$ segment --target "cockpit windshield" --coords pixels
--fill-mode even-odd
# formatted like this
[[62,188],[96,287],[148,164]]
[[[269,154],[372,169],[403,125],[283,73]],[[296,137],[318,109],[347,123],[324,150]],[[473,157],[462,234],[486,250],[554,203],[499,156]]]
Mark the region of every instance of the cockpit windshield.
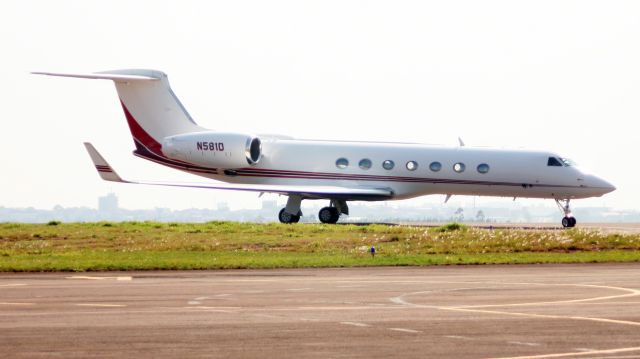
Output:
[[548,160],[547,166],[567,167],[576,166],[578,165],[573,161],[567,158],[557,157],[549,157]]
[[555,157],[549,157],[548,160],[547,166],[556,166],[560,167],[563,166],[562,162]]
[[563,158],[561,157],[560,159],[565,167],[577,166],[577,162],[576,164],[573,160],[567,158]]

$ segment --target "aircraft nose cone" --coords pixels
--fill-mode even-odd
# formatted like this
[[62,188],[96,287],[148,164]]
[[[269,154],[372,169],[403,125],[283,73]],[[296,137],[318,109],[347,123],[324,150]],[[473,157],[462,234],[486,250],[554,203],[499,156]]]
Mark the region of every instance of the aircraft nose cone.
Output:
[[609,193],[615,191],[617,189],[614,185],[610,183],[605,181],[607,184],[605,188],[607,189],[607,192],[605,193]]
[[604,194],[612,192],[616,190],[615,186],[609,182],[603,179],[596,176],[593,176],[593,187],[597,188],[600,190],[601,194]]

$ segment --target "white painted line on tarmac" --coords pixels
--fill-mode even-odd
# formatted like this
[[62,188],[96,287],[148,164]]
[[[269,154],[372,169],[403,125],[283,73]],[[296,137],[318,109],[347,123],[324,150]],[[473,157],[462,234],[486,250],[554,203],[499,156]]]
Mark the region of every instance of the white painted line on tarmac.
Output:
[[303,318],[299,318],[299,320],[304,321],[318,322],[321,320],[317,319]]
[[197,305],[201,304],[201,301],[208,300],[208,299],[219,300],[230,300],[225,297],[231,296],[231,294],[216,294],[218,295],[210,296],[203,296],[195,298],[194,299],[187,302],[187,304],[192,305]]
[[571,316],[567,318],[579,320],[584,320],[600,322],[616,324],[618,324],[640,326],[640,322],[628,321],[622,320],[618,320],[603,318],[585,317],[575,316]]
[[473,338],[464,336],[456,335],[447,335],[446,338],[458,339],[467,340],[476,340]]
[[182,308],[192,309],[196,309],[199,311],[213,312],[228,313],[232,313],[232,311],[223,309],[220,309],[216,307],[198,306],[193,306],[189,307],[184,307]]
[[[628,288],[587,284],[558,284],[558,286],[572,286],[593,288],[617,290],[623,291],[628,293],[618,295],[578,299],[547,302],[539,302],[508,304],[483,305],[473,306],[457,306],[453,307],[430,305],[414,304],[404,299],[408,296],[413,296],[421,294],[431,293],[434,291],[424,291],[405,293],[399,296],[390,298],[391,302],[401,305],[406,308],[425,308],[464,312],[470,312],[536,318],[558,319],[569,320],[581,320],[624,325],[640,326],[640,322],[602,318],[592,317],[550,315],[493,310],[481,309],[482,308],[542,305],[548,306],[557,304],[580,303],[610,299],[614,299],[637,296],[640,295],[640,290]],[[544,285],[539,283],[502,283],[505,285]]]
[[590,356],[596,354],[609,354],[622,353],[627,352],[640,351],[640,347],[630,347],[626,348],[622,348],[605,350],[597,350],[585,352],[586,351],[565,353],[545,354],[529,356],[505,357],[495,358],[498,359],[535,359],[552,358],[556,358],[578,356]]
[[527,346],[532,346],[530,347],[539,346],[542,345],[538,343],[526,342],[514,341],[510,341],[507,343],[511,344]]
[[252,314],[257,317],[274,318],[280,318],[279,316],[267,314]]
[[294,292],[299,291],[303,291],[310,290],[313,288],[293,288],[289,289],[286,289],[286,291]]
[[[135,309],[131,310],[124,308],[117,310],[106,310],[93,307],[93,310],[83,310],[71,312],[74,314],[89,314],[112,315],[120,316],[124,314],[152,314],[175,313],[182,314],[186,312],[197,312],[197,310],[193,310],[194,307],[163,307],[144,309]],[[7,313],[0,312],[0,317],[5,317],[10,318],[14,317],[18,319],[25,317],[35,317],[54,314],[59,316],[60,312],[59,310],[54,310],[50,311],[38,311],[34,312],[28,311],[24,312],[20,311],[14,311]],[[83,307],[88,309],[92,307]],[[201,310],[201,312],[205,312],[205,310]],[[192,310],[185,310],[190,309]]]
[[456,282],[442,281],[420,280],[340,280],[332,282],[339,283],[348,283],[371,284],[423,284],[427,283],[438,284],[442,284],[458,283]]
[[[460,306],[457,308],[479,308],[502,307],[525,306],[546,305],[569,304],[597,301],[612,299],[616,299],[636,296],[640,295],[640,290],[628,288],[608,286],[584,284],[566,284],[566,286],[573,286],[616,290],[628,292],[624,294],[588,298],[568,300],[539,302],[520,303],[502,304],[482,305]],[[527,284],[526,282],[521,284]]]
[[413,303],[407,302],[404,298],[405,296],[410,295],[412,295],[410,296],[422,294],[431,293],[434,291],[426,290],[428,291],[423,291],[408,293],[403,294],[399,296],[390,298],[390,301],[394,303],[402,305],[406,307],[427,307],[423,305],[418,305]]
[[220,306],[193,306],[189,307],[185,307],[183,308],[202,309],[206,309],[225,310],[235,310],[242,309],[242,307],[221,306]]
[[[597,302],[593,303],[589,302],[585,303],[573,303],[570,305],[577,306],[598,306],[615,304],[618,305],[636,305],[640,304],[640,301],[620,301],[610,302],[606,301],[608,302]],[[558,303],[561,304],[563,303]]]
[[363,323],[355,322],[350,322],[346,321],[344,322],[340,322],[340,324],[353,326],[360,327],[370,327],[371,325]]
[[89,276],[69,276],[71,277],[66,277],[66,279],[72,279],[93,280],[108,280],[127,281],[131,281],[133,277],[129,276],[121,276],[109,277]]
[[285,311],[302,310],[338,310],[336,311],[345,310],[360,310],[383,309],[408,309],[404,307],[394,306],[383,307],[377,306],[368,306],[310,306],[290,308],[268,308],[271,310]]
[[0,287],[12,287],[25,286],[28,284],[22,283],[10,283],[8,284],[0,284]]
[[627,321],[623,320],[618,320],[602,318],[591,317],[569,316],[549,315],[528,313],[512,312],[501,311],[487,310],[475,309],[452,307],[440,307],[437,309],[445,310],[467,312],[471,312],[502,315],[517,316],[536,318],[559,319],[565,319],[580,320],[600,322],[616,324],[631,325],[636,326],[640,326],[640,322]]
[[35,303],[31,303],[17,302],[0,302],[0,305],[11,305],[22,306],[35,305]]
[[387,329],[400,332],[413,333],[421,333],[421,331],[409,329],[403,328],[389,328]]
[[77,303],[76,306],[96,307],[126,307],[126,305],[122,304],[112,304],[92,303]]

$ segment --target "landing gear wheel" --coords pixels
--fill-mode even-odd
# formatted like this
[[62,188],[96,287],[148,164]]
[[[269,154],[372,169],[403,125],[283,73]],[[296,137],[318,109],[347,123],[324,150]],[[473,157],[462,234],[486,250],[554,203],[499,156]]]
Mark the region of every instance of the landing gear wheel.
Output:
[[293,215],[285,211],[285,208],[282,208],[279,213],[278,217],[280,222],[286,224],[298,223],[300,219],[300,215]]
[[557,199],[555,201],[559,208],[564,214],[564,216],[561,223],[564,228],[570,228],[574,227],[577,223],[576,218],[572,215],[570,207],[570,199],[568,199],[564,200],[565,204],[563,205],[561,204],[561,200]]
[[577,222],[575,218],[573,217],[564,217],[562,220],[562,226],[566,228],[570,228],[575,227],[575,226]]
[[322,223],[335,224],[338,220],[340,216],[340,214],[337,209],[338,208],[332,207],[325,207],[320,210],[318,215],[319,219]]

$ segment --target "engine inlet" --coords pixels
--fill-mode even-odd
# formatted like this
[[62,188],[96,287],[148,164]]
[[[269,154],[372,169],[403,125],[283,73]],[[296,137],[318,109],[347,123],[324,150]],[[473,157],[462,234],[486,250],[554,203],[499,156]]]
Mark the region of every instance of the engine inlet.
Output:
[[248,139],[246,145],[245,153],[247,161],[250,165],[255,165],[260,161],[262,153],[261,146],[261,142],[259,138],[255,137],[254,138]]

